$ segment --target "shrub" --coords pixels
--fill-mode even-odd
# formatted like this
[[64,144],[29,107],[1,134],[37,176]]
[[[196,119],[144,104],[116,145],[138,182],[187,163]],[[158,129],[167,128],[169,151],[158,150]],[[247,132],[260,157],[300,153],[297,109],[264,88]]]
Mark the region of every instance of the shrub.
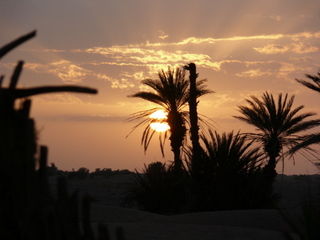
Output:
[[80,179],[84,179],[88,178],[89,174],[89,169],[82,167],[80,168],[76,171],[68,172],[68,179],[76,179],[74,178]]
[[142,174],[136,172],[133,183],[129,187],[123,202],[124,206],[132,206],[136,204],[139,208],[148,211],[168,214],[198,211],[228,210],[243,209],[270,208],[276,207],[279,196],[273,192],[273,186],[270,182],[265,180],[261,167],[262,159],[262,155],[257,148],[252,147],[252,141],[247,141],[246,136],[239,133],[235,134],[232,133],[219,135],[217,132],[210,132],[209,138],[202,137],[204,147],[197,156],[192,156],[192,150],[187,152],[186,167],[182,169],[178,172],[174,170],[173,165],[168,166],[160,162],[152,163],[144,168]]
[[252,141],[247,141],[246,136],[239,133],[235,134],[232,132],[228,134],[224,133],[220,135],[216,132],[210,132],[209,138],[201,136],[205,146],[201,153],[197,156],[192,156],[192,152],[188,154],[189,160],[187,161],[192,185],[192,190],[196,205],[197,211],[241,209],[264,208],[275,207],[278,196],[273,193],[273,186],[269,184],[264,180],[261,169],[261,165],[262,155],[257,148],[252,148]]
[[92,178],[97,177],[101,177],[108,178],[114,175],[113,171],[111,171],[113,170],[109,168],[105,168],[101,170],[100,168],[96,168],[94,172],[90,173],[90,177]]
[[154,162],[145,167],[142,173],[135,172],[133,183],[129,184],[122,205],[127,206],[132,206],[137,205],[140,209],[157,213],[170,214],[184,212],[188,199],[188,195],[186,189],[186,185],[183,176],[177,176],[172,165],[167,165],[160,162]]

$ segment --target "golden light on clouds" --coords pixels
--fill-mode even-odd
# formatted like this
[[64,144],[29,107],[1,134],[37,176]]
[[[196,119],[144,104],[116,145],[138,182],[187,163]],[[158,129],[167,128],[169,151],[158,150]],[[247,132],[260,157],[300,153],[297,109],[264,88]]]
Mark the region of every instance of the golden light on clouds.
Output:
[[49,73],[53,73],[58,75],[64,82],[69,83],[79,83],[91,72],[88,70],[71,63],[70,61],[62,60],[61,61],[52,63],[51,64],[52,69],[48,70]]
[[257,40],[276,40],[284,38],[288,38],[294,40],[296,40],[302,38],[319,38],[320,32],[313,33],[309,32],[300,32],[302,33],[290,34],[274,34],[264,35],[242,36],[237,36],[225,38],[208,38],[190,37],[182,40],[178,42],[172,42],[154,43],[146,42],[148,43],[144,45],[148,47],[171,46],[175,46],[193,44],[214,44],[220,42],[236,41]]
[[270,44],[263,47],[257,48],[253,48],[260,53],[267,54],[282,54],[290,52],[297,53],[310,53],[317,52],[319,51],[319,47],[314,46],[310,44],[306,44],[299,42],[301,43],[282,44]]
[[261,71],[258,67],[257,69],[253,69],[243,72],[240,74],[236,74],[237,76],[244,77],[249,77],[251,78],[256,77],[267,76],[271,76],[272,74],[271,72]]
[[128,79],[126,78],[116,79],[109,76],[105,74],[92,74],[95,76],[99,79],[105,80],[111,83],[111,88],[117,89],[115,88],[123,89],[132,88],[136,85]]
[[[180,67],[189,62],[196,62],[198,67],[204,68],[216,71],[227,71],[221,66],[225,66],[235,63],[241,64],[246,67],[240,72],[236,72],[235,75],[241,77],[248,77],[252,78],[262,76],[270,76],[273,74],[264,67],[257,67],[256,64],[265,65],[269,64],[270,60],[266,61],[258,60],[252,61],[236,58],[231,55],[239,49],[246,47],[249,43],[253,43],[252,51],[265,55],[284,55],[288,53],[304,54],[319,52],[319,47],[316,43],[320,40],[320,32],[301,32],[293,34],[276,34],[244,36],[237,36],[225,38],[211,38],[189,37],[177,42],[172,42],[164,41],[159,43],[146,41],[145,43],[135,44],[118,45],[107,47],[94,47],[85,49],[65,50],[47,49],[43,51],[56,52],[62,60],[53,62],[46,64],[32,63],[28,63],[24,66],[37,73],[49,73],[59,78],[66,83],[80,83],[86,78],[94,77],[109,82],[112,89],[129,89],[142,86],[138,83],[144,79],[154,75],[161,69],[165,69],[169,66],[176,67]],[[76,63],[72,61],[64,59],[63,54],[73,54],[75,53],[96,54],[104,56],[107,61],[89,61],[82,63],[80,62]],[[97,72],[92,68],[95,66],[99,67],[104,65],[111,66],[132,67],[131,71],[121,69],[117,76],[103,71]],[[294,71],[294,68],[289,68],[287,66],[285,71],[278,71],[281,75]],[[167,35],[164,31],[159,31],[161,39],[166,41]],[[288,62],[289,58],[287,62],[281,61],[278,66],[294,64]],[[221,49],[224,49],[226,56],[221,56]],[[200,49],[205,49],[210,50],[205,53]],[[197,45],[199,45],[199,51],[195,50]],[[191,45],[193,50],[187,50]],[[209,45],[213,48],[211,53]],[[223,43],[223,47],[219,46]],[[9,68],[8,64],[5,65]]]
[[207,54],[196,54],[185,51],[178,50],[174,51],[167,51],[162,49],[156,50],[158,49],[150,49],[143,47],[138,48],[134,47],[122,46],[124,47],[117,46],[113,46],[115,47],[103,48],[99,47],[91,49],[84,50],[84,52],[89,53],[100,54],[105,56],[110,57],[120,62],[132,61],[145,64],[154,62],[158,64],[161,63],[188,62],[191,58],[205,63],[204,65],[212,65],[206,61],[210,60],[210,58]]
[[62,61],[53,62],[48,64],[28,63],[25,64],[24,67],[34,71],[34,72],[41,73],[47,73],[52,74],[58,77],[64,82],[69,84],[76,83],[81,83],[84,78],[91,73],[91,71],[82,67],[78,66],[78,65],[66,60],[60,60]]

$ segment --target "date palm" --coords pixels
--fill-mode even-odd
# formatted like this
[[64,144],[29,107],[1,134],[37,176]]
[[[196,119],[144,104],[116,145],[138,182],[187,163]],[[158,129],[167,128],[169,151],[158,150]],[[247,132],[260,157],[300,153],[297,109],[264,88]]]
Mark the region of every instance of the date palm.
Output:
[[[156,131],[150,127],[150,123],[156,120],[149,118],[150,114],[162,108],[168,114],[166,119],[161,120],[167,122],[170,128],[169,130],[159,135],[160,147],[163,155],[164,142],[169,137],[172,152],[174,153],[174,164],[180,166],[182,162],[180,157],[181,151],[187,130],[187,126],[189,125],[188,112],[183,109],[188,105],[188,103],[190,96],[189,87],[190,83],[185,77],[185,71],[179,68],[173,69],[169,67],[167,71],[161,70],[158,74],[159,79],[146,79],[142,81],[143,85],[150,87],[152,91],[141,91],[128,96],[130,97],[139,98],[154,103],[160,107],[153,108],[135,113],[128,119],[130,121],[139,119],[143,119],[140,123],[135,126],[133,130],[142,125],[146,125],[142,135],[141,143],[146,151],[152,138]],[[201,96],[213,92],[207,89],[206,90],[204,83],[207,80],[200,80],[196,83],[197,89],[196,98]]]
[[254,146],[254,140],[248,140],[247,135],[232,132],[219,134],[215,131],[209,131],[208,136],[202,135],[203,149],[201,157],[195,164],[192,164],[192,153],[188,153],[189,159],[189,170],[193,184],[194,197],[197,201],[197,205],[201,211],[223,210],[230,210],[250,208],[263,208],[271,206],[276,200],[276,195],[272,194],[272,185],[265,183],[264,178],[260,173],[260,169],[263,159],[263,155],[258,146]]
[[[315,75],[305,74],[305,75],[311,82],[306,80],[296,79],[296,81],[308,88],[315,91],[320,93],[320,71]],[[297,151],[304,148],[308,147],[311,145],[320,143],[320,133],[314,133],[307,136],[305,136],[304,140],[299,144],[292,148],[290,152],[293,154]],[[315,164],[319,169],[320,164],[319,163],[315,163]]]
[[307,80],[296,79],[296,81],[308,88],[312,90],[316,91],[320,93],[320,71],[315,75],[305,74],[306,77],[312,81],[313,82],[305,81]]
[[264,168],[265,173],[272,181],[276,175],[276,171],[275,170],[277,162],[284,156],[284,149],[289,150],[296,146],[297,144],[301,143],[306,135],[300,135],[300,133],[320,125],[320,119],[310,120],[306,120],[317,114],[312,112],[300,113],[304,106],[293,108],[294,96],[288,97],[288,93],[283,97],[281,93],[278,96],[277,102],[272,95],[267,92],[263,94],[262,99],[252,96],[251,99],[245,99],[249,106],[239,106],[239,112],[243,115],[234,117],[256,127],[257,133],[247,133],[250,137],[262,145],[267,156],[268,160]]

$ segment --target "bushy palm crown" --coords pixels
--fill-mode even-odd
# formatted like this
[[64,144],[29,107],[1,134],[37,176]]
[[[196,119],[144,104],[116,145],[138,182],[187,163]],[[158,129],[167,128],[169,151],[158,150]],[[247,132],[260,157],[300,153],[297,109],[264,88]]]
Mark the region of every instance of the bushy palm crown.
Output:
[[203,151],[201,157],[196,161],[192,161],[192,149],[188,152],[189,160],[189,170],[192,181],[195,185],[194,189],[196,202],[200,210],[219,210],[266,207],[271,200],[271,196],[266,184],[261,179],[260,169],[263,159],[263,155],[257,146],[253,147],[255,141],[247,139],[247,135],[232,132],[219,134],[217,132],[209,131],[209,135],[201,136],[203,144]]
[[278,94],[278,101],[276,102],[271,94],[267,92],[263,94],[262,99],[252,96],[251,99],[245,99],[249,106],[239,106],[239,111],[244,116],[236,116],[234,117],[256,127],[259,133],[250,133],[247,135],[251,137],[262,144],[266,153],[269,157],[269,161],[272,158],[276,158],[280,156],[284,146],[287,147],[289,150],[303,140],[304,136],[298,135],[299,133],[320,125],[320,119],[312,120],[305,120],[308,118],[317,114],[310,112],[300,114],[299,112],[304,108],[304,106],[300,106],[293,109],[294,96],[289,98],[287,93],[283,98],[282,94]]
[[218,168],[223,172],[230,168],[234,168],[238,173],[242,171],[245,173],[249,170],[256,168],[260,164],[261,158],[261,154],[257,148],[252,147],[253,143],[253,140],[247,142],[247,136],[239,133],[235,134],[232,132],[228,133],[222,133],[221,135],[216,132],[209,131],[209,138],[203,135],[201,137],[205,147],[205,151],[207,156],[211,159],[213,159]]
[[[167,71],[161,70],[158,74],[158,79],[146,79],[142,81],[143,85],[150,87],[153,91],[141,91],[131,95],[128,97],[140,98],[156,104],[160,106],[155,108],[134,113],[128,120],[131,121],[139,119],[144,119],[134,127],[133,130],[142,125],[147,125],[143,133],[141,141],[145,151],[146,151],[155,132],[155,130],[150,127],[150,123],[160,120],[148,118],[152,113],[160,109],[164,109],[168,114],[168,119],[164,119],[169,125],[171,134],[175,131],[180,131],[173,125],[179,125],[184,128],[179,130],[185,133],[179,133],[185,135],[186,131],[184,125],[189,123],[188,117],[188,112],[183,110],[188,103],[190,95],[189,90],[189,82],[185,77],[185,71],[179,68],[174,70],[169,67]],[[197,97],[213,92],[207,89],[206,90],[204,84],[206,79],[197,81]],[[164,142],[167,137],[167,130],[163,135],[159,134],[160,146],[163,154],[163,150]]]

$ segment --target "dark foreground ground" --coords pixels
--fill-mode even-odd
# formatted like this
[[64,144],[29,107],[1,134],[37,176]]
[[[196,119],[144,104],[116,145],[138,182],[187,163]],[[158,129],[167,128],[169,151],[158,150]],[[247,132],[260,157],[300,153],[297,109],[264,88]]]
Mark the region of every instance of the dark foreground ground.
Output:
[[[293,239],[299,239],[298,237],[281,215],[278,210],[265,210],[267,209],[211,212],[194,213],[169,216],[165,216],[132,209],[124,208],[119,206],[125,190],[126,183],[130,182],[132,178],[132,174],[120,174],[107,178],[77,179],[68,180],[68,189],[70,193],[78,189],[80,195],[89,194],[97,200],[92,203],[91,210],[91,222],[95,229],[98,224],[103,223],[108,226],[112,239],[115,239],[115,229],[120,226],[124,229],[125,240],[146,239],[224,239],[237,239],[241,240],[254,239],[289,239],[283,234],[288,231],[293,237]],[[307,175],[293,176],[278,175],[275,187],[276,191],[282,195],[279,205],[280,209],[284,210],[293,221],[300,211],[301,202],[308,194],[311,200],[320,203],[320,175],[305,176]],[[55,192],[55,187],[56,177],[50,177],[50,183],[52,187],[52,191]]]

